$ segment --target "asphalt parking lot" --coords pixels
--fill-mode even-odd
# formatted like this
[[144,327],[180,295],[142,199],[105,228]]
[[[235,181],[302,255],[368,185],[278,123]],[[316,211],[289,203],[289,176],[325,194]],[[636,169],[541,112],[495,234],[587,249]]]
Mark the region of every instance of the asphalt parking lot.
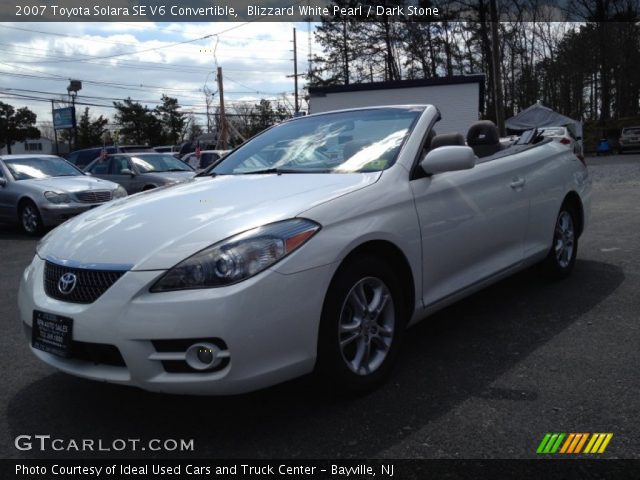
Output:
[[[387,385],[370,395],[354,399],[337,398],[316,388],[308,377],[253,394],[229,398],[163,396],[134,389],[87,381],[65,375],[37,361],[28,350],[17,316],[16,297],[20,273],[31,260],[36,242],[12,227],[0,224],[0,300],[2,387],[0,391],[0,458],[31,458],[57,456],[61,453],[22,452],[13,447],[16,435],[48,434],[62,439],[195,439],[194,453],[126,452],[126,456],[187,456],[211,458],[532,458],[545,432],[610,432],[614,434],[604,458],[640,458],[640,264],[640,153],[587,159],[594,182],[592,221],[581,241],[574,276],[552,284],[530,269],[442,311],[416,327],[407,335],[399,365]],[[121,452],[65,453],[66,458],[124,456]]]

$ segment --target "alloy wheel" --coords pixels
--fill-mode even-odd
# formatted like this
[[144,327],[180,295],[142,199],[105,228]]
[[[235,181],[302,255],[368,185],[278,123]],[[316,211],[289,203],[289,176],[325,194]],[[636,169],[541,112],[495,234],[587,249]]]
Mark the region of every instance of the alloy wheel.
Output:
[[350,370],[359,375],[369,375],[378,369],[389,353],[393,339],[396,323],[395,310],[391,293],[386,284],[378,278],[372,277],[361,278],[351,289],[342,306],[338,327],[338,338],[343,359]]

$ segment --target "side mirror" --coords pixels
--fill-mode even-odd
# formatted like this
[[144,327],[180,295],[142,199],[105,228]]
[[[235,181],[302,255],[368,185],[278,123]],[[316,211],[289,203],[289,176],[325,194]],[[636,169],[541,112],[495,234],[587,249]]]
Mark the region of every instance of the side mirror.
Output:
[[92,176],[92,173],[87,171],[82,173],[87,176]]
[[0,187],[5,187],[7,183],[7,180],[4,178],[0,178]]
[[120,174],[124,175],[128,175],[135,176],[135,174],[132,170],[128,168],[125,168],[120,170]]
[[472,148],[465,146],[443,146],[429,151],[420,163],[421,168],[429,175],[446,172],[470,169],[475,167],[476,157]]

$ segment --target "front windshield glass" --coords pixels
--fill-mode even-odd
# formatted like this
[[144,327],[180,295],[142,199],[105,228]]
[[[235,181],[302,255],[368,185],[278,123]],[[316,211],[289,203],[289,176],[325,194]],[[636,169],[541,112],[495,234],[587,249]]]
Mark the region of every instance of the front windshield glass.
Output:
[[21,157],[23,158],[4,159],[5,164],[11,173],[15,180],[41,179],[43,178],[69,176],[83,176],[82,172],[74,166],[63,159],[58,157]]
[[379,171],[389,167],[393,164],[404,141],[422,112],[424,108],[383,108],[342,112],[297,119],[277,126],[256,137],[230,154],[210,171],[217,174],[244,174],[273,172],[282,173],[342,173]]
[[187,171],[193,171],[192,168],[185,163],[170,154],[150,154],[148,155],[140,155],[132,156],[131,159],[141,173],[158,172]]

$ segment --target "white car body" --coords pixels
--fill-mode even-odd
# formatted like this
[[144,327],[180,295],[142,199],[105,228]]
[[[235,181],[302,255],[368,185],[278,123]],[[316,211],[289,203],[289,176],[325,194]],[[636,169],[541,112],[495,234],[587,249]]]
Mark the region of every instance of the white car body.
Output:
[[[476,165],[470,169],[411,179],[424,138],[440,114],[434,106],[425,106],[392,167],[371,173],[225,176],[201,178],[155,192],[147,192],[100,207],[65,223],[47,237],[22,277],[19,295],[20,319],[29,337],[35,310],[73,318],[73,341],[112,345],[118,348],[127,366],[97,364],[80,359],[59,357],[31,347],[35,356],[64,372],[87,378],[135,386],[152,391],[197,394],[233,394],[259,389],[314,371],[321,314],[329,286],[341,263],[355,250],[366,244],[398,252],[406,261],[412,289],[409,325],[485,286],[545,258],[551,248],[557,214],[568,194],[581,204],[581,230],[585,228],[589,212],[591,181],[583,164],[562,145],[552,142]],[[306,218],[322,226],[308,242],[261,273],[234,284],[223,287],[151,293],[149,288],[169,269],[191,255],[233,235],[256,227],[293,218]],[[43,285],[45,258],[60,265],[99,269],[119,268],[126,271],[100,298],[89,304],[70,303],[48,296]],[[184,359],[185,352],[167,352],[173,342],[187,339],[223,339],[220,356],[226,359],[223,368],[213,372],[167,372],[161,360]]]

